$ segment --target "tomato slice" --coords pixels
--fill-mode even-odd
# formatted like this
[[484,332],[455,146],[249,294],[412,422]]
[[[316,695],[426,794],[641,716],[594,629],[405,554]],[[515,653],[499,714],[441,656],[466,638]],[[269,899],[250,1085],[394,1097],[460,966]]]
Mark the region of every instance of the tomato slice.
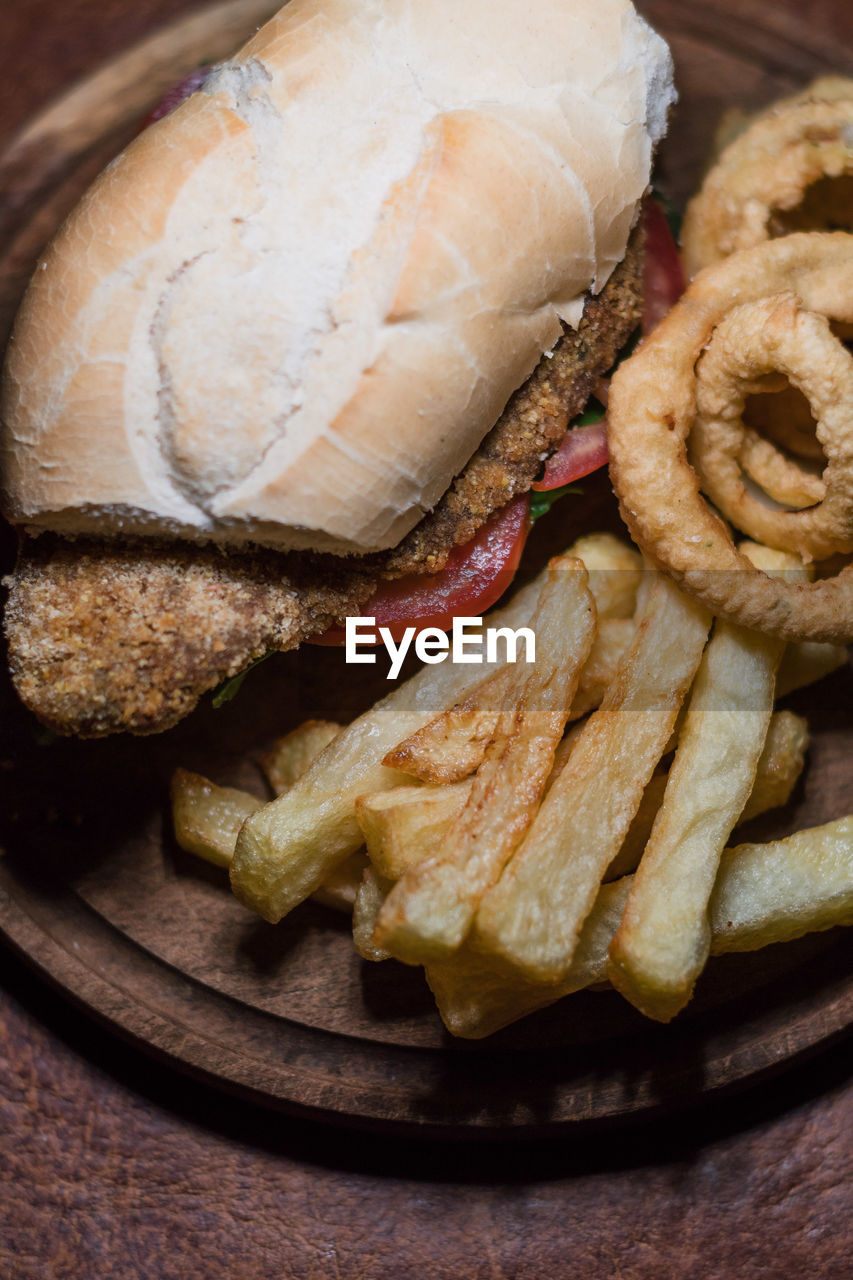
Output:
[[[407,627],[451,629],[454,616],[480,617],[508,589],[519,563],[530,526],[528,498],[526,494],[515,498],[486,522],[470,542],[452,551],[443,570],[433,575],[411,575],[381,583],[374,595],[363,607],[362,616],[375,618],[377,627],[388,627],[395,641],[399,641]],[[335,627],[313,639],[312,643],[335,645],[344,644],[345,630]]]
[[603,417],[591,423],[577,426],[569,430],[558,450],[547,460],[543,477],[532,485],[533,490],[542,492],[556,489],[588,475],[606,464],[608,460],[606,433],[606,421]]
[[645,201],[644,210],[645,229],[644,292],[642,322],[643,335],[649,334],[680,298],[686,287],[686,281],[678,250],[663,208],[656,199],[650,197]]

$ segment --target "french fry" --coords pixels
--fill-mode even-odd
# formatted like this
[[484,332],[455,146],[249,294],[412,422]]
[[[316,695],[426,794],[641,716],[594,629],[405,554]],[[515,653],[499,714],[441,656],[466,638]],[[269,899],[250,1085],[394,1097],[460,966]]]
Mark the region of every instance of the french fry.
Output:
[[638,808],[618,853],[609,866],[603,878],[604,882],[611,882],[635,871],[638,866],[649,839],[656,818],[662,803],[668,779],[668,771],[653,773],[644,791]]
[[[231,886],[238,899],[273,924],[317,889],[332,870],[361,845],[361,832],[354,813],[358,796],[399,785],[408,779],[382,765],[382,759],[393,746],[434,718],[439,711],[459,700],[483,678],[483,667],[447,663],[427,666],[339,733],[290,790],[249,817],[239,833],[231,869]],[[502,609],[490,614],[489,625],[516,628],[530,620],[542,586],[541,576],[522,590]]]
[[416,865],[393,887],[380,912],[375,932],[375,943],[411,964],[449,954],[463,942],[483,893],[493,884],[533,817],[554,760],[555,749],[563,733],[581,669],[592,646],[596,625],[595,606],[587,585],[588,576],[581,562],[569,556],[552,559],[532,624],[537,636],[537,661],[528,667],[512,666],[510,688],[506,691],[495,736],[474,779],[466,806],[449,831],[442,852]]
[[478,769],[497,730],[503,699],[512,687],[509,677],[511,668],[507,666],[476,687],[465,697],[438,715],[428,724],[406,738],[384,757],[383,764],[427,783],[450,784],[466,779]]
[[[853,815],[767,844],[744,844],[724,851],[709,906],[712,955],[758,949],[771,943],[790,940],[810,932],[853,923]],[[571,967],[562,982],[554,986],[524,982],[466,945],[448,961],[427,966],[427,978],[445,1025],[456,1036],[480,1039],[580,988],[600,984],[606,977],[607,950],[622,915],[633,879],[628,876],[602,887],[584,925]]]
[[356,952],[365,960],[377,962],[391,958],[389,954],[374,943],[373,937],[376,920],[392,884],[378,873],[374,867],[368,866],[365,870],[356,893],[353,911],[353,941]]
[[263,802],[250,793],[234,788],[218,786],[203,776],[178,767],[173,776],[171,791],[174,834],[180,847],[220,867],[226,867],[230,864],[238,832],[246,817],[260,808]]
[[599,622],[605,619],[631,619],[635,611],[637,592],[643,576],[643,559],[637,549],[611,533],[599,532],[580,537],[566,552],[580,559],[589,573],[589,588],[595,601]]
[[[442,786],[404,786],[362,797],[356,803],[356,814],[365,839],[368,856],[378,872],[393,883],[411,867],[441,851],[454,821],[459,817],[470,795],[473,779],[467,778],[460,782]],[[564,767],[580,727],[576,725],[556,747],[553,767],[546,784],[546,791]],[[653,813],[648,822],[646,837],[653,821]]]
[[[788,644],[782,657],[777,674],[776,693],[777,698],[813,683],[846,664],[848,655],[846,647],[825,643],[802,641]],[[814,578],[814,567],[803,563],[799,556],[749,541],[742,543],[740,548],[757,567],[770,574],[781,575],[788,579],[809,581]]]
[[475,919],[476,946],[483,951],[499,955],[533,981],[560,982],[568,972],[584,920],[592,908],[603,876],[623,843],[647,783],[664,750],[701,657],[711,623],[710,615],[661,575],[648,595],[635,641],[598,710],[586,721],[563,772],[553,783],[531,827],[498,881],[484,896]]
[[707,908],[723,849],[750,796],[772,713],[776,673],[784,641],[719,620],[699,668],[662,803],[636,874],[621,925],[609,948],[608,975],[613,985],[647,1016],[666,1022],[688,1002],[711,947]]
[[712,935],[712,954],[749,951],[841,925],[853,924],[853,814],[821,826],[802,830],[780,840],[764,844],[743,844],[725,852],[709,906]]
[[398,880],[410,868],[436,852],[454,822],[464,808],[471,793],[472,779],[446,786],[403,786],[361,797],[356,802],[356,816],[365,839],[368,857],[379,874],[391,882]]
[[630,648],[635,636],[636,626],[632,618],[605,618],[599,622],[599,627],[592,649],[581,673],[577,691],[570,710],[569,719],[573,721],[586,715],[600,706],[608,687],[613,683],[620,664]]
[[[505,667],[495,673],[461,700],[395,747],[383,760],[384,765],[429,783],[440,784],[454,783],[468,777],[478,769],[497,730],[501,705],[511,686],[511,667]],[[578,719],[599,705],[633,639],[635,628],[633,619],[607,618],[600,622],[590,653],[580,673],[578,685],[569,714],[569,720]]]
[[331,871],[321,885],[311,896],[313,900],[324,906],[349,914],[353,912],[358,890],[369,864],[366,854],[359,849]]
[[[808,727],[805,719],[788,710],[773,713],[757,768],[752,790],[738,824],[758,816],[769,810],[786,804],[802,772],[808,741]],[[646,788],[638,810],[619,852],[608,869],[604,879],[607,883],[634,872],[638,866],[650,836],[655,819],[662,803],[667,781],[667,772],[654,774]]]
[[773,713],[758,765],[752,791],[738,822],[745,822],[769,810],[786,804],[802,772],[809,741],[808,724],[804,718],[788,710]]
[[[176,838],[181,847],[222,867],[230,866],[240,826],[247,816],[262,807],[263,803],[250,793],[234,788],[220,787],[201,776],[179,768],[172,780],[173,818]],[[306,722],[280,740],[260,762],[273,788],[281,793],[295,782],[342,727],[332,722],[311,720]],[[332,870],[311,897],[324,906],[348,913],[352,912],[357,890],[367,863],[366,854],[357,850],[341,864]]]
[[848,661],[848,651],[846,647],[824,643],[804,641],[789,643],[782,658],[777,676],[776,698],[781,698],[787,694],[812,684],[844,666]]
[[[595,533],[579,538],[564,554],[580,559],[589,573],[589,588],[595,601],[599,624],[592,651],[582,671],[570,718],[579,718],[600,704],[601,698],[633,636],[633,618],[638,590],[644,576],[642,557],[636,549],[610,533]],[[429,783],[450,783],[468,776],[479,768],[496,726],[501,703],[506,689],[508,670],[504,668],[473,687],[459,704],[452,706],[390,752],[383,763]]]
[[314,760],[337,735],[342,727],[339,723],[323,720],[308,720],[277,741],[271,750],[258,757],[258,761],[275,793],[280,796],[303,775]]

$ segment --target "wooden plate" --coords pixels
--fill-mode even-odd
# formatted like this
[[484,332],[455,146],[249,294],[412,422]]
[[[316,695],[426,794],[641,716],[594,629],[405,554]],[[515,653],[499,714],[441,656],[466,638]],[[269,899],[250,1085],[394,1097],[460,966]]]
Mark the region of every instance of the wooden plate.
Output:
[[[0,926],[13,944],[67,993],[136,1042],[205,1077],[279,1106],[348,1121],[442,1132],[539,1132],[570,1123],[600,1122],[686,1102],[745,1082],[816,1049],[849,1027],[853,991],[845,940],[836,932],[712,963],[689,1010],[669,1028],[648,1024],[613,993],[582,993],[481,1044],[454,1043],[443,1031],[419,974],[396,964],[366,965],[354,955],[345,920],[309,904],[274,929],[253,918],[230,897],[221,874],[177,850],[166,818],[168,778],[178,763],[263,792],[251,754],[310,714],[346,719],[384,690],[381,675],[356,689],[338,651],[308,648],[272,659],[248,679],[238,700],[217,713],[205,706],[175,731],[158,739],[79,743],[47,741],[5,686],[0,744],[4,857],[0,865]],[[37,119],[0,160],[4,204],[0,258],[0,326],[5,327],[45,239],[91,177],[132,133],[135,121],[166,86],[200,61],[221,57],[275,5],[239,0],[182,21],[110,64]],[[839,64],[839,49],[789,12],[753,5],[691,6],[660,1],[644,8],[672,43],[683,98],[660,165],[661,182],[677,200],[694,187],[716,120],[726,106],[754,107]],[[853,676],[849,668],[792,701],[811,716],[814,738],[808,775],[788,809],[747,833],[762,838],[828,819],[851,809],[850,728]],[[589,486],[598,512],[584,515],[586,527],[616,519],[605,484]],[[558,540],[569,542],[574,532],[563,524]]]

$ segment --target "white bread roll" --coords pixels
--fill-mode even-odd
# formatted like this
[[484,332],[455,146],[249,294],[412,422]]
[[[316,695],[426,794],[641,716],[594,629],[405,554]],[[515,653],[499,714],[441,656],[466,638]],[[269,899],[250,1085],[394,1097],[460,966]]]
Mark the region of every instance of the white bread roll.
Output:
[[5,504],[10,518],[34,531],[156,533],[242,544],[363,552],[393,546],[435,504],[566,322],[577,325],[587,289],[598,291],[622,258],[673,94],[668,48],[623,0],[293,0],[231,61],[216,69],[201,90],[135,141],[101,176],[51,244],[22,304],[8,358],[2,406]]

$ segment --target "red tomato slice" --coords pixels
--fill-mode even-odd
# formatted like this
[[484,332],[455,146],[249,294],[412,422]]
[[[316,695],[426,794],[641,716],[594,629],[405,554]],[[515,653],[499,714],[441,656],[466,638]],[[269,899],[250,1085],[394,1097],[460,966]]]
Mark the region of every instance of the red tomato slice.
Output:
[[603,417],[599,422],[569,429],[559,449],[547,460],[543,477],[531,486],[535,491],[547,491],[555,489],[588,475],[606,464],[608,460],[606,433],[606,421]]
[[[528,495],[520,495],[491,517],[470,542],[452,551],[443,570],[434,575],[410,575],[380,584],[374,596],[363,606],[362,616],[375,618],[377,627],[386,626],[398,642],[407,627],[450,629],[455,616],[480,617],[508,589],[517,568],[530,527]],[[328,645],[344,644],[345,635],[343,628],[332,628],[311,642]]]
[[685,289],[686,282],[679,254],[664,211],[658,201],[651,197],[645,201],[644,210],[645,229],[644,292],[642,330],[644,335],[648,335],[678,300]]

